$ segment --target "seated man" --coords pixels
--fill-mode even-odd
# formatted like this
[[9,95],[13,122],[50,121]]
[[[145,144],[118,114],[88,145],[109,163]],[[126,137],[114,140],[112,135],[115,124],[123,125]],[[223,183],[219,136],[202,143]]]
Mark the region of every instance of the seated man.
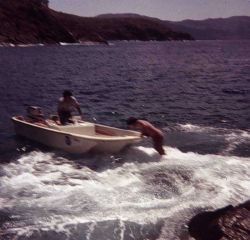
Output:
[[136,118],[132,117],[130,117],[127,121],[128,126],[134,129],[140,130],[142,134],[142,135],[151,137],[153,141],[155,150],[161,155],[165,155],[165,150],[163,149],[163,145],[164,137],[162,131],[154,126],[152,124],[145,120],[140,120]]
[[27,109],[27,120],[28,122],[40,125],[45,125],[47,126],[48,124],[45,119],[44,114],[42,112],[40,107],[33,106],[29,106]]
[[72,113],[76,108],[81,116],[82,114],[79,103],[78,102],[74,96],[73,98],[73,95],[71,91],[65,90],[63,93],[63,97],[60,98],[58,103],[58,107],[57,109],[59,118],[62,125],[65,125],[69,123],[74,123],[71,118],[72,118]]

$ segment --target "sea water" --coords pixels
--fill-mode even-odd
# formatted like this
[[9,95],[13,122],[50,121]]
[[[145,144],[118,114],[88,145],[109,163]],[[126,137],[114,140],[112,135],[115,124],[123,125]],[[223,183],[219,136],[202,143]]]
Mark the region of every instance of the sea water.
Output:
[[[109,46],[56,46],[6,47],[0,48],[0,110],[0,239],[39,240],[51,239],[55,240],[74,239],[102,240],[189,239],[187,228],[189,220],[199,212],[223,207],[229,204],[236,205],[250,198],[250,135],[249,131],[250,111],[250,46],[249,41],[197,41],[193,42],[116,42]],[[57,101],[64,89],[71,89],[81,104],[85,119],[117,127],[126,128],[125,119],[131,116],[147,119],[164,131],[166,156],[160,157],[153,148],[150,139],[145,139],[140,143],[120,153],[112,154],[96,154],[72,155],[42,146],[31,141],[16,137],[10,120],[11,116],[25,113],[25,108],[29,105],[40,105],[46,114],[55,112]]]

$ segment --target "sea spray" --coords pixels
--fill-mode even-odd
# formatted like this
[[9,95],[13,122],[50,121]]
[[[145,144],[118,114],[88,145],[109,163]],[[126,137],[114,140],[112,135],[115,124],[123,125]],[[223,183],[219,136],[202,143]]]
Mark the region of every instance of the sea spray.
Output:
[[[11,220],[4,223],[1,229],[2,236],[15,233],[21,235],[31,235],[41,231],[47,231],[60,232],[67,235],[72,234],[72,229],[82,224],[87,224],[91,229],[95,225],[104,225],[111,221],[115,224],[107,230],[112,232],[118,227],[115,222],[119,220],[125,230],[131,222],[143,226],[147,224],[152,224],[157,228],[160,218],[168,228],[168,231],[175,232],[175,228],[180,224],[184,226],[189,218],[200,209],[213,209],[230,204],[236,204],[247,199],[250,191],[249,181],[250,159],[232,156],[208,155],[202,155],[192,152],[184,153],[174,148],[166,147],[168,155],[159,159],[152,148],[139,147],[132,149],[122,156],[124,162],[111,169],[103,167],[102,171],[94,171],[84,165],[84,158],[81,167],[72,159],[66,159],[53,154],[38,152],[31,152],[20,157],[17,161],[2,166],[1,185],[1,202],[8,202],[7,205],[1,204],[1,210],[9,213]],[[141,159],[137,161],[137,156],[146,156],[145,162]],[[99,161],[102,165],[102,156],[99,156]],[[5,228],[11,222],[14,226]],[[173,229],[169,230],[170,225]],[[150,163],[147,158],[151,159]]]

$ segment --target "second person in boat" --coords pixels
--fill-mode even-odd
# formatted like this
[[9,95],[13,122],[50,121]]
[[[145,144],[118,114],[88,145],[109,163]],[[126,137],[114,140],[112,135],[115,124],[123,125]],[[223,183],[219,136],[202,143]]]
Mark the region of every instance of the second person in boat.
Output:
[[82,113],[79,102],[76,99],[73,95],[71,91],[67,90],[66,89],[63,93],[63,96],[59,99],[58,104],[57,110],[60,121],[62,125],[70,124],[75,122],[72,120],[72,112],[76,110],[77,110],[80,116],[82,117]]

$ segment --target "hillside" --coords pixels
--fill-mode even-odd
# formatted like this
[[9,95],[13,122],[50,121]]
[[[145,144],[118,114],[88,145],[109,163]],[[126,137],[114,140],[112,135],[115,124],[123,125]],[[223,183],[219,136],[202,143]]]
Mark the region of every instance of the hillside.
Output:
[[91,18],[81,17],[69,14],[57,12],[48,8],[48,0],[0,0],[0,43],[24,44],[37,43],[56,43],[63,42],[70,43],[90,41],[101,42],[106,42],[112,40],[141,40],[146,41],[151,40],[155,40],[159,41],[164,40],[174,40],[193,39],[189,34],[172,31],[171,28],[167,27],[163,21],[156,19],[140,16],[133,17],[129,16],[111,17],[93,17]]
[[186,20],[179,22],[165,21],[155,18],[128,13],[124,14],[105,14],[94,17],[82,17],[55,11],[48,7],[48,0],[0,0],[0,43],[24,44],[37,43],[42,43],[47,44],[64,42],[68,43],[87,42],[100,42],[104,43],[114,40],[138,40],[145,41],[154,40],[158,41],[173,40],[192,40],[193,38],[199,40],[233,40],[250,39],[250,17],[234,17],[223,19],[210,19],[198,21],[192,20]]
[[[170,21],[164,21],[166,26],[176,32],[184,32],[188,33],[192,36],[197,40],[239,40],[250,39],[250,17],[246,16],[235,16],[235,17],[212,19],[200,20],[186,20],[178,22]],[[125,13],[127,14],[103,14],[96,17],[111,19],[118,19],[125,18],[136,19],[138,18],[149,19],[156,22],[161,20],[155,18],[151,18],[146,16],[142,16],[137,14]]]
[[105,16],[99,16],[92,18],[81,17],[63,13],[54,12],[54,16],[72,33],[75,38],[81,41],[92,40],[104,41],[117,40],[140,40],[145,41],[154,40],[158,41],[171,40],[192,40],[191,35],[185,33],[173,31],[171,28],[167,27],[164,22],[158,19],[151,18],[138,15],[128,16],[124,16],[122,15],[118,16],[114,15],[109,17]]
[[177,31],[182,31],[190,33],[195,39],[200,40],[243,40],[250,39],[250,17],[246,16],[236,16],[236,17],[212,19],[202,20],[199,21],[195,20],[185,20],[180,22],[176,22],[166,21],[166,26],[176,30]]

